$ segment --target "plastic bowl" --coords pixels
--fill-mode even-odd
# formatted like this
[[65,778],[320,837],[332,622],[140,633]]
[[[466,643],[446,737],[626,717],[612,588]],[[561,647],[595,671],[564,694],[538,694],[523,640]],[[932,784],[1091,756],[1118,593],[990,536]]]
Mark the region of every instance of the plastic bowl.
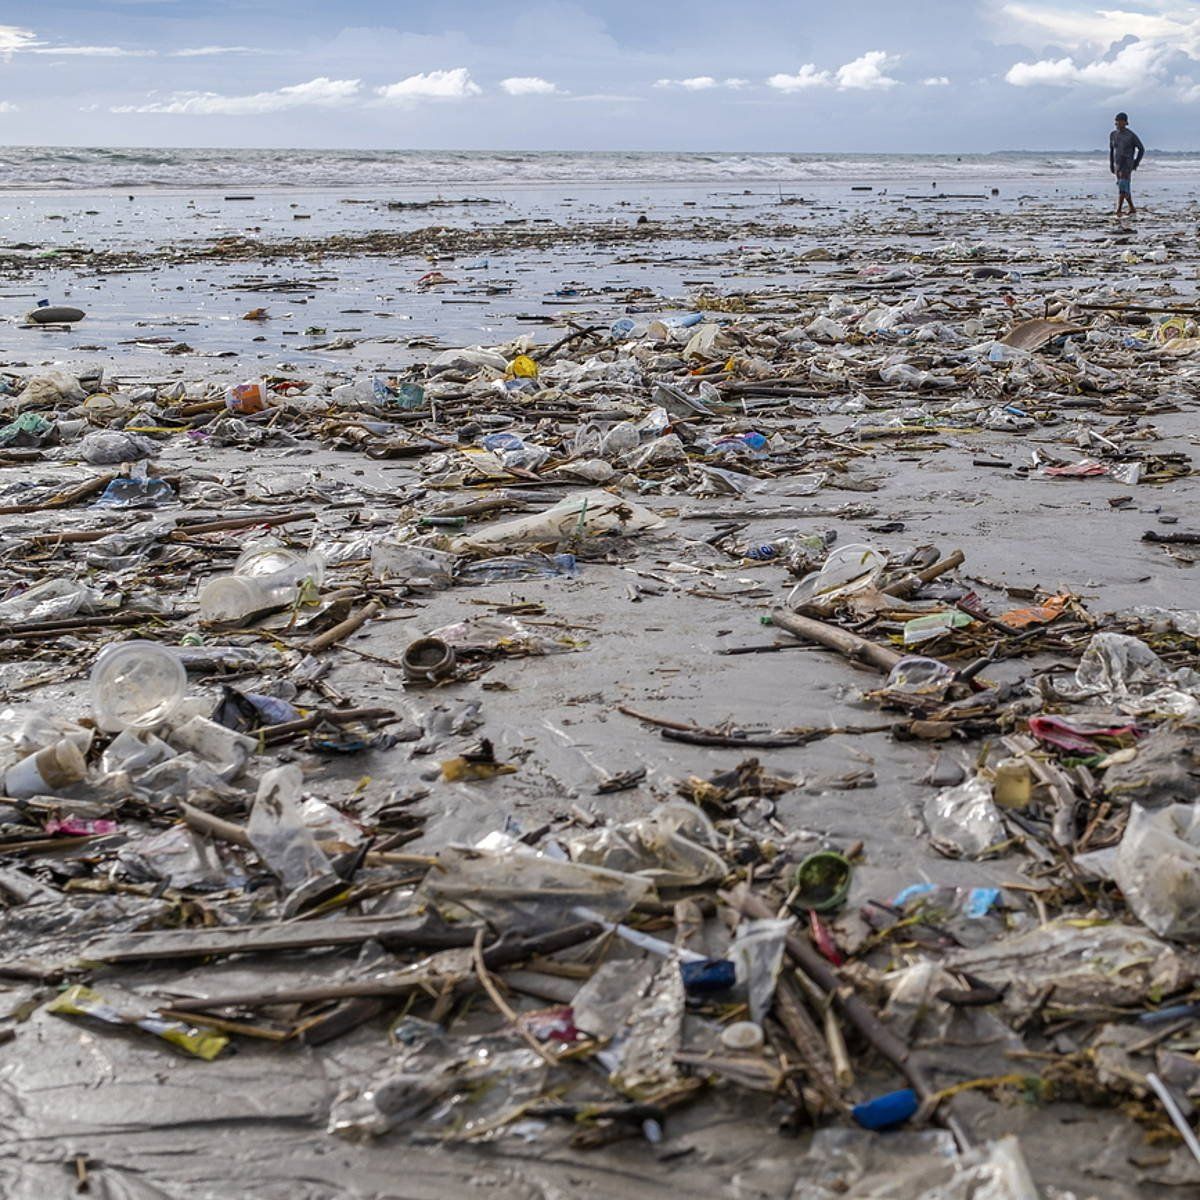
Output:
[[815,912],[827,912],[839,906],[846,900],[852,877],[852,866],[845,857],[835,851],[820,851],[805,858],[796,869],[795,882],[798,891],[794,903],[796,907]]

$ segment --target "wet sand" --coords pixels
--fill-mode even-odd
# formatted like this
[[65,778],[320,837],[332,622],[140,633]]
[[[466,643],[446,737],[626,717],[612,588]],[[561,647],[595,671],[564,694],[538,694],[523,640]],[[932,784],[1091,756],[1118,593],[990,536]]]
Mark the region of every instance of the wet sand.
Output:
[[[1195,609],[1194,567],[1141,535],[1194,524],[1196,477],[1130,487],[1109,478],[1049,478],[1021,470],[1036,448],[1078,459],[1080,429],[1145,433],[1157,453],[1193,454],[1195,371],[1191,358],[1137,360],[1121,340],[1146,329],[1091,317],[1106,337],[1087,352],[1122,373],[1122,387],[1077,410],[1016,393],[1002,401],[1058,414],[1018,433],[944,419],[955,399],[998,397],[1004,371],[974,373],[943,395],[872,386],[881,427],[901,409],[918,434],[863,439],[857,410],[837,407],[862,389],[878,347],[866,346],[843,383],[814,383],[826,395],[747,411],[736,427],[778,434],[798,451],[756,495],[701,498],[649,475],[634,495],[665,522],[569,579],[493,584],[411,596],[347,645],[393,662],[414,636],[502,605],[542,605],[533,621],[587,642],[581,652],[498,662],[478,679],[415,696],[392,667],[335,649],[324,685],[358,704],[407,710],[475,704],[500,760],[521,762],[519,772],[480,784],[429,783],[429,758],[411,758],[405,745],[312,764],[310,791],[336,802],[430,789],[423,834],[406,851],[474,841],[497,828],[567,828],[579,809],[612,820],[641,815],[683,779],[734,767],[746,754],[672,742],[617,707],[701,726],[817,727],[879,724],[878,707],[860,698],[876,677],[813,647],[728,656],[723,650],[786,641],[760,620],[795,583],[778,564],[747,565],[708,543],[732,520],[740,543],[835,529],[840,543],[866,542],[896,554],[923,544],[966,553],[963,574],[990,603],[1004,604],[1005,588],[1073,591],[1097,614],[1141,605]],[[382,209],[304,197],[305,240],[260,266],[242,249],[210,253],[213,236],[287,237],[292,195],[230,213],[213,198],[196,204],[223,216],[169,242],[184,262],[160,261],[154,239],[115,238],[102,273],[24,260],[3,293],[13,312],[34,296],[81,304],[90,316],[70,334],[12,327],[0,331],[0,371],[27,378],[44,367],[101,363],[119,381],[210,382],[286,373],[312,381],[314,393],[372,370],[401,370],[450,345],[502,343],[525,333],[544,346],[579,326],[705,310],[714,319],[773,334],[806,322],[826,295],[896,305],[921,294],[948,325],[997,311],[1012,294],[1017,315],[1040,315],[1045,297],[1083,297],[1172,306],[1194,302],[1196,185],[1185,181],[1159,194],[1148,184],[1135,235],[1113,230],[1106,188],[1065,194],[1007,184],[1000,198],[913,200],[824,186],[796,205],[765,195],[703,189],[581,190],[566,222],[561,195],[507,193],[504,213],[563,222],[517,246],[490,206],[438,212],[449,234],[423,232],[429,213],[402,211],[396,244],[369,232]],[[771,1104],[725,1089],[674,1117],[662,1148],[630,1140],[596,1152],[571,1150],[555,1125],[477,1146],[409,1145],[397,1134],[360,1149],[329,1138],[322,1127],[338,1087],[372,1074],[387,1051],[383,1026],[370,1024],[322,1049],[240,1041],[237,1054],[208,1064],[174,1057],[149,1040],[73,1025],[39,1010],[0,1051],[0,1178],[13,1200],[59,1194],[74,1155],[87,1155],[104,1196],[448,1196],[485,1187],[500,1197],[667,1195],[684,1188],[735,1198],[791,1196],[806,1143],[774,1132]],[[1011,861],[951,861],[932,852],[918,815],[933,760],[974,761],[978,744],[929,745],[860,732],[757,753],[771,773],[799,781],[775,806],[780,826],[838,844],[866,843],[850,906],[920,881],[1000,886],[1014,877]],[[288,506],[308,505],[294,485],[333,483],[348,488],[349,507],[322,511],[312,540],[319,545],[390,528],[398,501],[423,483],[417,461],[377,461],[300,435],[293,444],[241,449],[170,438],[154,460],[159,474],[219,482],[234,498],[208,505],[217,517],[246,510],[245,488],[257,478],[290,476]],[[1164,1195],[1137,1128],[1115,1112],[1074,1106],[1008,1106],[968,1095],[960,1108],[981,1138],[1016,1132],[1039,1185],[1115,1200]],[[38,659],[0,664],[0,697],[85,712],[85,657],[68,645]],[[236,961],[193,970],[119,971],[121,986],[233,990],[270,972],[312,974],[311,964],[244,966]],[[3,519],[6,554],[33,532],[91,527],[96,514],[74,510]],[[0,488],[27,479],[77,481],[88,467],[49,462],[0,471]],[[896,343],[897,354],[938,372],[958,350]],[[636,790],[596,796],[603,778],[642,766],[647,777]],[[816,494],[795,494],[789,479],[842,462]],[[311,325],[356,343],[344,351],[312,349]],[[975,1073],[1009,1069],[993,1046],[972,1060]],[[415,280],[434,268],[459,282],[418,291]],[[998,666],[1001,679],[1049,664],[1045,658]],[[187,343],[194,352],[165,356],[146,336]],[[834,347],[806,352],[824,372],[838,365]],[[240,322],[241,311],[268,305],[269,323]],[[5,240],[36,242],[34,216]],[[888,283],[862,271],[876,267],[912,272]],[[990,263],[1020,278],[973,278]],[[78,212],[69,220],[72,239],[90,240]],[[4,1005],[33,993],[33,984],[0,994]],[[26,690],[27,681],[59,671],[61,681]],[[314,281],[283,292],[262,279]],[[354,956],[329,955],[328,971],[345,970]],[[570,432],[570,423],[548,421],[546,437]]]

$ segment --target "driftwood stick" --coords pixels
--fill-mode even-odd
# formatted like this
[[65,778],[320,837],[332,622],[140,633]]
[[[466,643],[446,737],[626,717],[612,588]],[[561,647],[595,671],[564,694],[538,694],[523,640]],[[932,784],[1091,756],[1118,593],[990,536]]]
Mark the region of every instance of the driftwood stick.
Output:
[[305,643],[300,647],[305,654],[314,654],[322,652],[355,632],[380,611],[380,604],[376,601],[372,601],[330,629]]
[[883,673],[888,673],[905,656],[891,648],[883,646],[832,625],[776,607],[771,614],[773,624],[802,640],[819,644],[842,654],[853,661],[868,665]]
[[903,598],[916,591],[921,584],[930,582],[963,564],[965,556],[962,550],[956,550],[944,559],[929,566],[920,571],[908,575],[881,589],[882,594]]
[[[424,985],[425,976],[414,973],[403,979],[373,979],[269,991],[235,993],[201,998],[171,998],[171,1007],[178,1010],[201,1011],[233,1006],[246,1007],[264,1007],[280,1004],[317,1002],[363,996],[400,997]],[[599,936],[605,932],[599,923],[583,922],[547,933],[528,937],[503,937],[483,951],[483,960],[492,971],[545,953],[550,954]],[[473,980],[465,979],[455,986],[471,988]],[[471,934],[470,927],[462,931]]]
[[847,1106],[835,1079],[833,1065],[828,1054],[825,1040],[806,1010],[795,982],[782,974],[775,989],[774,1012],[794,1045],[809,1079],[831,1107],[845,1112]]

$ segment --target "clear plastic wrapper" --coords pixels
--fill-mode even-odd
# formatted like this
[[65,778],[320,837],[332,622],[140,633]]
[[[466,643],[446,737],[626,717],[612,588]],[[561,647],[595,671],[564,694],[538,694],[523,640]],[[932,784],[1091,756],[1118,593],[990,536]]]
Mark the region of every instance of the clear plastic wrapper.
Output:
[[1200,941],[1200,815],[1192,805],[1176,804],[1152,811],[1135,804],[1115,856],[1113,874],[1130,909],[1141,922],[1158,935],[1186,942]]
[[1005,839],[1005,828],[1000,814],[993,800],[991,781],[977,776],[956,787],[941,790],[926,802],[924,815],[933,848],[950,857],[977,858]]
[[713,847],[717,838],[712,824],[698,807],[681,801],[660,805],[648,816],[580,835],[567,843],[572,861],[644,877],[662,887],[683,887],[715,882],[724,878],[730,869]]
[[735,964],[738,985],[745,990],[748,997],[751,1021],[761,1025],[771,1008],[785,950],[785,942],[795,925],[795,920],[789,918],[742,921],[738,928],[728,955]]
[[654,894],[651,880],[624,873],[558,860],[520,844],[492,838],[495,849],[449,849],[440,858],[445,869],[429,872],[419,890],[448,915],[468,913],[505,928],[515,921],[524,922],[529,930],[544,930],[570,923],[574,909],[584,908],[609,921],[620,922],[638,902]]
[[270,770],[262,777],[247,826],[247,835],[255,851],[279,878],[286,890],[293,892],[318,880],[330,880],[333,876],[332,867],[305,823],[300,810],[303,775],[298,767],[291,765]]

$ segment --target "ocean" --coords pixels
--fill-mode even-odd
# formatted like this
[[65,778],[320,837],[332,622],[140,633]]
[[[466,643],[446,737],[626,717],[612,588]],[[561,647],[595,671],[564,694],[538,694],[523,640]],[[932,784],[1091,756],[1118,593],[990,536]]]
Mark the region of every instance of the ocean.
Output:
[[[293,188],[602,183],[773,183],[937,179],[981,179],[1018,176],[1031,179],[1075,178],[1106,173],[1105,151],[1021,152],[951,155],[682,153],[668,152],[312,150],[273,149],[0,147],[0,190],[56,190],[218,188],[232,185]],[[1146,164],[1156,172],[1187,174],[1200,171],[1200,153],[1151,151]]]

